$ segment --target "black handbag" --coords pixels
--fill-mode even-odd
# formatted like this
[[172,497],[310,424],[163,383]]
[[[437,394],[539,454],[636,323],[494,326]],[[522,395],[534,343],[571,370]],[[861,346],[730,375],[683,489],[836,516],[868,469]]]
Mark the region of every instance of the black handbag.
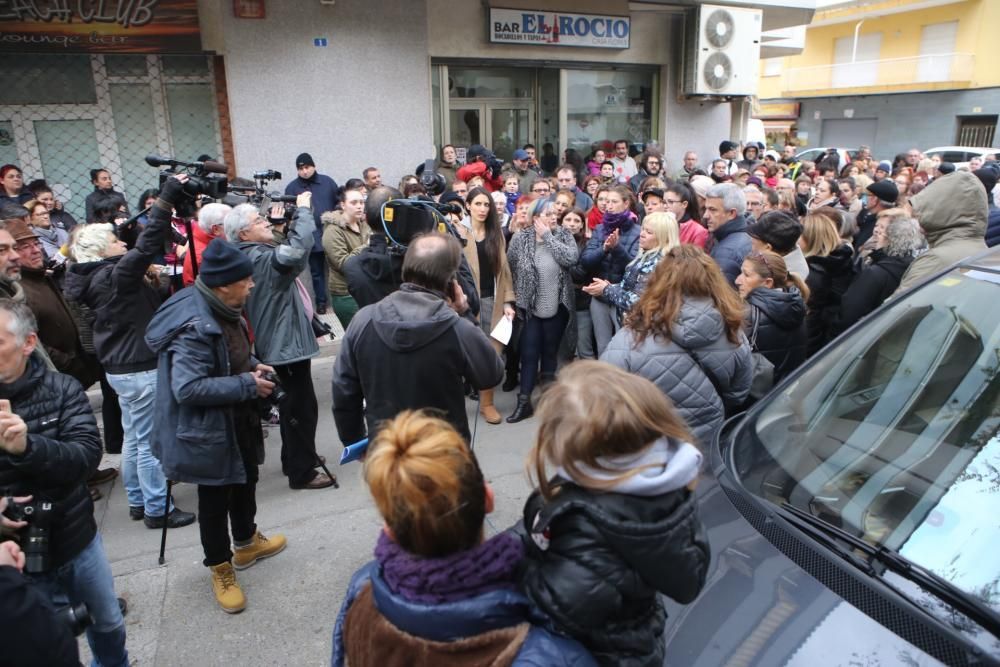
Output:
[[752,306],[753,315],[751,336],[749,341],[751,349],[752,367],[752,379],[749,397],[755,401],[760,399],[774,387],[774,364],[763,354],[757,350],[757,337],[759,325],[760,312],[759,308]]

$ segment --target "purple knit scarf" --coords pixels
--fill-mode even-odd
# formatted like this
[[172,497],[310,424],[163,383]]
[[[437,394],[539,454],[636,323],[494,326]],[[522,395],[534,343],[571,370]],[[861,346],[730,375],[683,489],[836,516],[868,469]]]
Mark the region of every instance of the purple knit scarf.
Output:
[[379,537],[374,554],[381,568],[383,578],[392,592],[412,602],[431,604],[447,603],[469,598],[494,590],[514,588],[514,570],[525,555],[521,539],[510,533],[502,533],[469,550],[439,558],[423,558],[406,552],[383,532]]
[[635,214],[628,210],[618,213],[605,213],[603,220],[603,224],[607,234],[609,234],[617,229],[625,230],[628,229],[636,218]]

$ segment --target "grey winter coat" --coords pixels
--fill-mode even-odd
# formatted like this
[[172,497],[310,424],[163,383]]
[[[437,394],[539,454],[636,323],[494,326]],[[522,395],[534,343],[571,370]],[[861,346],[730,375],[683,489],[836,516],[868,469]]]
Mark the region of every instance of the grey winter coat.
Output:
[[[233,415],[234,404],[257,399],[256,383],[251,373],[230,374],[229,354],[222,331],[203,296],[193,287],[176,293],[160,307],[148,326],[145,339],[150,348],[158,355],[157,386],[151,442],[151,450],[161,463],[165,476],[170,480],[206,485],[242,484],[246,482],[245,468],[241,457]],[[251,365],[258,363],[251,357]]]
[[[507,256],[513,281],[517,307],[529,313],[533,312],[538,288],[538,276],[534,261],[536,243],[534,228],[529,228],[517,232],[511,239],[508,249]],[[559,276],[559,301],[571,314],[575,309],[575,298],[570,269],[575,266],[578,258],[578,249],[572,234],[564,228],[556,227],[543,236],[542,240],[562,270]]]
[[314,218],[308,207],[299,207],[284,242],[278,245],[267,243],[241,242],[238,247],[248,255],[254,265],[253,281],[255,285],[246,304],[246,310],[255,338],[255,352],[261,362],[268,365],[285,365],[314,357],[318,354],[319,348],[295,279],[308,265],[310,252],[313,246]]
[[[632,330],[626,326],[615,335],[600,359],[646,378],[655,383],[671,400],[699,444],[707,445],[724,422],[726,405],[741,405],[748,395],[752,379],[751,351],[746,337],[740,333],[740,344],[733,344],[726,338],[723,319],[710,299],[692,298],[685,299],[671,332],[671,340],[667,341],[658,336],[648,336],[636,346]],[[715,383],[706,375],[706,371],[714,376]],[[715,384],[721,390],[722,396],[716,391]],[[696,355],[700,365],[692,356]]]

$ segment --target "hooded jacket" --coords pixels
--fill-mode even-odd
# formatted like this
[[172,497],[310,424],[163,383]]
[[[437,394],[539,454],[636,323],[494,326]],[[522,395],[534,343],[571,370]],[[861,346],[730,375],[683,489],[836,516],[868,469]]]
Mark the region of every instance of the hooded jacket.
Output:
[[698,442],[707,445],[725,420],[725,406],[741,405],[749,394],[752,378],[751,354],[748,342],[742,334],[740,344],[731,343],[726,336],[722,317],[709,298],[686,298],[672,327],[670,340],[650,334],[637,345],[632,330],[626,326],[617,332],[599,359],[652,381],[669,397]]
[[322,214],[323,229],[322,238],[322,247],[325,253],[328,271],[327,287],[332,296],[348,296],[348,284],[343,272],[344,265],[347,259],[361,252],[368,244],[372,231],[365,220],[359,221],[357,232],[347,224],[343,211],[334,211]]
[[151,370],[156,367],[156,356],[149,348],[144,339],[146,327],[162,301],[160,292],[146,281],[145,274],[154,259],[161,252],[171,224],[170,205],[158,199],[150,210],[150,222],[138,237],[135,247],[123,255],[94,262],[74,264],[67,270],[64,292],[67,298],[88,307],[95,317],[92,328],[94,348],[105,371],[111,374],[125,374]]
[[360,309],[346,331],[335,364],[332,383],[334,419],[342,442],[349,445],[375,433],[377,424],[407,409],[435,408],[444,412],[446,418],[467,440],[471,438],[465,404],[464,380],[468,380],[476,390],[493,387],[502,380],[503,364],[486,335],[472,322],[459,316],[445,301],[443,295],[405,282],[400,288],[377,303]]
[[48,370],[40,356],[34,353],[28,360],[25,372],[14,382],[0,385],[0,399],[10,400],[12,412],[20,416],[27,426],[27,448],[19,456],[0,450],[0,494],[14,496],[33,495],[35,501],[52,502],[51,528],[49,535],[49,552],[52,568],[57,568],[75,558],[94,538],[97,532],[93,503],[85,481],[97,468],[102,452],[101,439],[89,400],[77,381],[70,376]]
[[985,250],[987,246],[984,239],[987,226],[988,212],[987,194],[980,180],[970,172],[957,171],[934,180],[922,191],[910,199],[910,205],[928,241],[929,250],[912,262],[901,280],[897,293],[910,289],[931,276],[966,258]]
[[826,256],[810,256],[806,258],[810,269],[806,282],[810,292],[806,320],[808,339],[807,355],[811,356],[835,337],[833,323],[840,312],[842,297],[847,291],[854,277],[853,256],[853,247],[843,243]]
[[[364,606],[370,611],[355,620],[366,624],[360,631],[366,633],[369,644],[376,643],[383,653],[377,658],[405,660],[405,664],[420,667],[445,667],[474,664],[509,665],[516,667],[589,667],[595,664],[593,658],[577,643],[539,627],[544,621],[532,607],[524,595],[509,589],[494,590],[457,601],[433,604],[410,601],[392,591],[382,577],[377,562],[371,562],[357,571],[352,578],[334,630],[331,666],[338,667],[356,663],[347,657],[345,649],[345,622],[353,606]],[[356,664],[369,665],[374,655],[359,656]],[[490,662],[478,662],[488,656]]]
[[[697,476],[701,457],[692,446],[660,439],[645,454],[665,454],[659,461],[636,460],[636,466],[651,463],[655,466],[631,478],[609,492],[594,492],[564,480],[549,501],[536,491],[527,500],[520,529],[529,536],[521,578],[523,590],[534,605],[551,618],[559,631],[575,638],[587,647],[600,664],[619,667],[658,666],[664,664],[664,625],[667,614],[657,592],[683,604],[694,600],[704,584],[710,559],[710,551],[693,493],[685,487]],[[699,457],[692,465],[677,465],[675,461],[686,446]]]
[[831,338],[838,335],[875,310],[896,291],[905,272],[914,259],[910,256],[899,257],[887,255],[884,250],[876,249],[869,256],[871,263],[859,273],[842,298],[839,312],[831,324]]
[[985,238],[986,245],[989,247],[1000,245],[1000,207],[997,207],[990,202],[988,216],[988,223]]
[[807,338],[805,325],[806,307],[801,294],[797,288],[790,286],[787,290],[760,288],[752,290],[747,298],[748,309],[745,329],[748,336],[753,337],[754,310],[757,314],[757,326],[754,351],[762,353],[774,366],[774,383],[776,384],[802,363],[806,357]]
[[253,261],[253,281],[255,285],[246,303],[246,311],[255,335],[256,355],[267,365],[286,365],[314,357],[319,353],[319,347],[295,280],[308,265],[308,258],[313,242],[313,217],[308,208],[299,207],[289,228],[287,240],[282,244],[242,242],[237,246]]
[[233,415],[234,404],[257,399],[256,383],[251,373],[231,374],[229,354],[222,330],[205,299],[195,287],[177,292],[160,307],[147,329],[146,339],[150,347],[158,356],[157,388],[150,448],[161,464],[165,475],[169,480],[208,485],[245,484],[246,476]]

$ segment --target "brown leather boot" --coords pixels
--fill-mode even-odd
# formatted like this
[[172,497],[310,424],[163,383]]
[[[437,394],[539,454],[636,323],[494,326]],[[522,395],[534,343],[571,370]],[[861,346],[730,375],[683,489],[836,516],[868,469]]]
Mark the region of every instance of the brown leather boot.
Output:
[[480,413],[488,424],[500,424],[502,420],[500,413],[494,408],[494,389],[488,389],[480,390]]

